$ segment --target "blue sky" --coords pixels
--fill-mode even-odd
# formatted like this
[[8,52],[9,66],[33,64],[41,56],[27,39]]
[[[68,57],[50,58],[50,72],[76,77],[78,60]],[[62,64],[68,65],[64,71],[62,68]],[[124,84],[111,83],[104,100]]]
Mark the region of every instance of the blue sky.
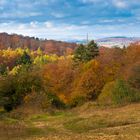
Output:
[[114,36],[140,36],[140,0],[0,0],[0,32],[16,33],[25,35],[34,36],[42,38],[62,40],[83,39],[87,38],[86,37],[87,32],[92,40],[93,39]]

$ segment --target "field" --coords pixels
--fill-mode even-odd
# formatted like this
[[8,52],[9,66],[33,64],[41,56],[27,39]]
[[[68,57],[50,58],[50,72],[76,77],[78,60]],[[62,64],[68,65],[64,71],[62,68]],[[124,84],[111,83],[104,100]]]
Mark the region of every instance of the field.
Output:
[[15,118],[5,117],[1,115],[0,128],[0,140],[140,140],[140,104],[134,104],[121,107],[103,107],[95,105],[96,104],[91,102],[79,107],[72,110],[58,111],[54,112],[50,115],[51,114],[33,114],[28,116],[24,116],[24,118],[20,118],[16,119]]

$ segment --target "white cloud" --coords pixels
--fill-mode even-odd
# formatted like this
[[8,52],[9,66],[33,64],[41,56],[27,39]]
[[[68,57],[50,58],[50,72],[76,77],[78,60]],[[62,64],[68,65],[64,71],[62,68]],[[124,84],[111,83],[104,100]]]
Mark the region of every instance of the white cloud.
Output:
[[41,1],[35,0],[0,0],[0,8],[2,11],[0,14],[0,18],[19,18],[30,17],[39,16],[43,14],[41,10],[40,12],[37,8],[38,5],[41,4],[46,5],[48,4],[48,0],[39,0]]
[[115,7],[120,8],[127,8],[130,3],[133,4],[134,4],[138,1],[136,0],[131,1],[133,0],[80,0],[81,2],[86,3],[90,3],[97,4],[98,3],[102,4],[106,5],[104,4],[108,5],[113,4]]
[[[86,27],[84,26],[68,25],[66,24],[56,25],[50,21],[46,21],[46,22],[39,23],[35,21],[34,21],[30,23],[18,23],[14,22],[2,23],[0,25],[0,32],[14,33],[21,34],[29,36],[34,36],[43,38],[54,39],[60,40],[75,39],[83,39],[83,33],[86,29]],[[85,32],[84,34],[86,34]]]
[[46,28],[53,28],[53,23],[49,21],[46,21],[44,24]]
[[0,0],[0,4],[1,6],[5,4],[6,4],[7,1],[5,0]]
[[90,21],[82,21],[81,23],[82,25],[86,25],[90,24]]
[[102,0],[80,0],[84,3],[96,3]]
[[29,23],[21,23],[13,22],[1,23],[0,26],[0,32],[14,33],[21,34],[28,36],[33,36],[43,38],[61,40],[65,40],[82,39],[86,39],[86,34],[89,33],[89,35],[90,39],[94,39],[99,38],[110,36],[120,36],[118,35],[127,36],[140,36],[140,29],[137,28],[137,26],[131,25],[132,24],[126,26],[126,25],[84,25],[78,25],[60,24],[56,24],[50,21],[42,22],[42,23],[34,21],[33,21]]
[[50,14],[54,17],[59,18],[63,18],[65,16],[64,13],[53,12]]
[[34,21],[30,22],[31,29],[32,28],[36,28],[38,26],[38,22],[37,21]]
[[0,18],[8,18],[6,17],[11,18],[15,18],[16,17],[17,18],[21,18],[30,17],[39,16],[43,14],[40,12],[29,12],[28,14],[24,11],[15,11],[17,10],[14,11],[10,13],[0,13]]
[[128,7],[128,3],[126,1],[122,0],[113,0],[114,7],[115,6],[118,8],[127,8]]

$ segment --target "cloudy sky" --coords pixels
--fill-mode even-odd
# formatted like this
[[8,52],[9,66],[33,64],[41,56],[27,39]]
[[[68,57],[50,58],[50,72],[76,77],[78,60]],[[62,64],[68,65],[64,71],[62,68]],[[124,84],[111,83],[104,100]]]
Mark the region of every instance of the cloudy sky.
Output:
[[88,32],[90,38],[98,38],[114,36],[140,36],[140,0],[0,0],[0,32],[15,33],[43,38],[60,40],[85,39]]

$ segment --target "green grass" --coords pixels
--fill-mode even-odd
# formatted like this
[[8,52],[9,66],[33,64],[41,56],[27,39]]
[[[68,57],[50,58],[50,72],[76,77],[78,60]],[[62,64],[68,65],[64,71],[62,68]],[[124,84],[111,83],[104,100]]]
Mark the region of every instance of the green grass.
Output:
[[89,118],[77,118],[73,120],[67,121],[69,122],[64,123],[64,127],[67,129],[72,131],[73,132],[79,133],[88,132],[89,130],[93,130],[103,128],[115,127],[119,126],[123,126],[135,123],[136,122],[134,122],[130,120],[117,120],[119,121],[115,120],[115,121],[108,118],[107,120],[107,118],[103,118],[99,116],[98,118],[91,117]]
[[12,140],[37,140],[40,138],[44,138],[44,139],[41,140],[46,140],[45,137],[49,140],[62,139],[67,139],[72,140],[76,139],[85,140],[95,139],[124,140],[128,140],[137,139],[138,136],[140,136],[140,104],[127,105],[127,106],[113,108],[111,107],[107,107],[103,108],[99,106],[93,107],[90,103],[86,109],[86,105],[73,110],[57,111],[50,115],[51,114],[35,114],[28,116],[22,120],[20,119],[6,118],[0,121],[0,138],[4,140],[8,137]]
[[47,121],[48,119],[48,115],[46,114],[40,114],[42,115],[38,114],[36,115],[34,115],[30,117],[30,121]]
[[26,132],[25,132],[27,136],[32,136],[45,135],[45,131],[43,129],[35,127],[28,127],[30,128],[26,128]]
[[33,122],[40,121],[48,121],[54,119],[61,119],[69,117],[72,117],[74,114],[70,112],[60,111],[56,111],[58,112],[54,112],[54,113],[50,115],[51,114],[38,114],[30,116],[28,119],[29,120]]

